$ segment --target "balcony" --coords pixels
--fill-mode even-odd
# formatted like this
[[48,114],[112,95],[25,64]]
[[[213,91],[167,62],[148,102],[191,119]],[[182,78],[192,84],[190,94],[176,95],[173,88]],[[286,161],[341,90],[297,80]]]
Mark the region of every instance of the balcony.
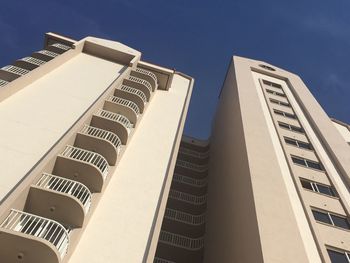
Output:
[[169,198],[177,200],[194,205],[201,205],[206,203],[207,199],[207,195],[201,195],[199,196],[186,193],[175,190],[170,190],[169,194]]
[[147,103],[147,98],[146,96],[141,90],[130,87],[125,85],[122,85],[116,89],[114,93],[115,96],[129,100],[135,102],[138,107],[140,111],[140,113],[143,113],[144,108],[146,103]]
[[41,51],[34,52],[31,56],[31,57],[47,62],[58,56],[59,54],[56,53],[51,51],[45,50],[39,50]]
[[56,175],[63,177],[68,178],[72,180],[81,182],[92,192],[101,192],[105,180],[107,176],[109,170],[109,166],[107,160],[100,154],[89,151],[79,148],[73,146],[67,145],[63,152],[57,156],[57,157],[53,172]]
[[60,43],[56,43],[51,45],[50,45],[46,47],[46,50],[59,54],[61,54],[69,50],[70,49],[72,49],[68,46]]
[[123,115],[135,126],[136,126],[137,120],[140,113],[140,111],[137,105],[133,102],[129,100],[121,98],[115,96],[111,96],[105,101],[104,108],[105,110],[119,114]]
[[177,247],[189,250],[198,250],[203,248],[204,244],[204,239],[203,237],[199,238],[191,238],[173,233],[165,231],[161,231],[160,234],[159,238],[159,242],[171,245]]
[[156,90],[158,85],[158,81],[156,76],[153,72],[140,68],[136,68],[136,69],[131,71],[130,75],[136,77],[143,79],[147,81],[151,84],[152,88],[152,91],[154,91]]
[[205,222],[205,214],[195,215],[188,213],[183,212],[178,210],[167,208],[165,212],[164,217],[165,218],[179,222],[195,226],[204,224]]
[[209,156],[209,151],[204,152],[200,152],[186,148],[182,147],[179,148],[179,153],[180,153],[190,156],[203,159],[204,158],[208,158]]
[[0,87],[2,87],[8,84],[10,82],[0,79]]
[[121,141],[119,137],[115,133],[98,128],[87,125],[84,126],[79,133],[78,131],[75,141],[74,145],[80,148],[101,154],[108,162],[111,165],[115,165],[117,159],[117,155],[119,154],[121,146]]
[[125,116],[108,111],[107,110],[99,109],[95,114],[94,112],[91,122],[91,126],[95,127],[115,133],[120,138],[121,142],[125,145],[127,142],[129,133],[133,127],[133,125]]
[[196,164],[189,162],[188,162],[181,160],[177,160],[176,165],[177,166],[184,167],[182,168],[193,170],[197,172],[204,173],[202,172],[207,172],[208,168],[208,165],[202,165]]
[[176,263],[176,262],[168,260],[163,258],[157,257],[155,257],[153,263]]
[[18,60],[13,64],[16,66],[30,71],[46,63],[45,61],[36,58],[30,57],[25,57],[23,58]]
[[146,95],[147,100],[148,102],[150,98],[152,93],[152,88],[151,84],[147,81],[143,79],[132,76],[129,76],[129,78],[124,79],[123,84],[130,87],[137,89],[141,91]]
[[55,221],[28,213],[12,209],[9,214],[0,226],[1,233],[0,238],[1,248],[0,252],[1,262],[15,262],[38,263],[59,263],[63,259],[67,252],[69,244],[69,235],[67,230],[59,223]]
[[173,177],[173,181],[176,182],[192,186],[197,187],[203,187],[207,185],[207,180],[206,178],[202,179],[197,179],[190,177],[182,175],[175,173],[174,173]]
[[8,65],[0,69],[0,79],[10,82],[14,80],[23,75],[27,74],[30,71],[12,65]]
[[31,186],[25,207],[27,212],[43,216],[50,219],[58,221],[70,226],[78,227],[82,227],[86,215],[89,210],[91,203],[91,193],[86,186],[81,183],[76,181],[46,173],[43,173],[41,177],[36,184]]

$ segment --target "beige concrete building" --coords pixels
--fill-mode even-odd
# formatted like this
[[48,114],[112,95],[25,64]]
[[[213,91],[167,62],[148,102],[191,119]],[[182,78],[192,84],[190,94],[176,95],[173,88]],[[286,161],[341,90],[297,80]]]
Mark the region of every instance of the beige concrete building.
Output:
[[263,62],[233,56],[222,88],[210,138],[206,142],[182,135],[194,80],[190,77],[176,71],[142,61],[140,52],[117,42],[90,37],[77,41],[49,32],[45,37],[44,49],[0,69],[0,153],[1,157],[0,200],[0,262],[13,263],[152,262],[156,263],[219,262],[254,263],[261,262],[275,263],[302,262],[350,263],[349,185],[350,181],[350,130],[347,124],[329,118],[298,76]]

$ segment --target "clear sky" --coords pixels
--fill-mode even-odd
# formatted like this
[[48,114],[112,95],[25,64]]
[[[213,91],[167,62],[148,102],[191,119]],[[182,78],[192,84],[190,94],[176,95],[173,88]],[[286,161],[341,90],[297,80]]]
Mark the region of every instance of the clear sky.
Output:
[[2,37],[0,41],[0,65],[3,66],[42,47],[44,33],[50,31],[60,33],[78,40],[89,35],[119,41],[141,51],[144,60],[168,67],[176,69],[194,77],[196,81],[185,129],[186,134],[205,139],[210,133],[211,120],[215,111],[218,96],[231,55],[237,55],[265,61],[300,75],[313,94],[329,115],[350,124],[349,86],[350,80],[350,0],[331,1],[327,0],[267,0],[263,1],[237,0],[214,1],[180,0],[134,0],[68,0],[44,0],[11,0],[1,2],[0,17],[0,30]]

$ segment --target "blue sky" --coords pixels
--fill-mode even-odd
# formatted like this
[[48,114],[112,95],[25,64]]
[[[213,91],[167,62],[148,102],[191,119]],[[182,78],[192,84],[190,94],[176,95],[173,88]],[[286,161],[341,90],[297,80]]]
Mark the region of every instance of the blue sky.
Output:
[[141,51],[145,60],[181,71],[194,77],[196,81],[185,129],[186,134],[205,139],[210,133],[211,120],[215,111],[219,91],[231,56],[236,55],[262,60],[299,74],[319,102],[330,116],[350,123],[350,106],[348,101],[350,97],[350,65],[350,1],[346,0],[329,1],[323,0],[295,0],[291,1],[277,0],[253,1],[247,0],[203,1],[179,0],[165,1],[129,0],[39,1],[12,0],[3,2],[0,11],[0,30],[2,37],[0,41],[0,65],[5,65],[42,47],[44,33],[50,31],[56,32],[77,39],[90,35],[119,41]]

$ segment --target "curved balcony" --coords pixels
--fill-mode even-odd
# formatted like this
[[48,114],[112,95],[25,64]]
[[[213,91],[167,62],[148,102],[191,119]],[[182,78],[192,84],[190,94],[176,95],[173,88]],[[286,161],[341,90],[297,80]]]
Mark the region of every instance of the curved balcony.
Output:
[[91,122],[91,126],[97,127],[101,129],[109,131],[114,133],[117,134],[121,141],[124,146],[127,142],[129,133],[133,127],[133,125],[125,116],[108,111],[107,110],[99,109],[95,114],[94,112]]
[[82,227],[86,215],[89,210],[91,203],[91,193],[86,186],[81,183],[76,181],[46,173],[43,173],[41,177],[36,184],[31,186],[26,204],[26,211],[35,214],[64,223],[64,224],[76,227]]
[[147,103],[147,98],[146,96],[141,90],[130,87],[125,85],[121,85],[121,86],[116,89],[115,88],[114,94],[115,96],[129,100],[133,101],[138,107],[140,111],[140,113],[143,113],[144,108],[146,103]]
[[59,54],[61,54],[69,50],[70,49],[72,49],[68,46],[60,43],[56,43],[51,45],[50,45],[46,47],[46,50]]
[[0,69],[0,79],[10,82],[14,80],[23,75],[27,74],[29,71],[25,69],[20,68],[16,66],[10,65],[8,65]]
[[182,248],[189,250],[198,250],[203,248],[204,244],[204,239],[203,237],[199,238],[191,238],[181,235],[165,231],[161,231],[160,234],[159,238],[159,242]]
[[133,102],[129,100],[121,98],[115,96],[111,96],[105,101],[104,105],[104,109],[108,111],[123,115],[128,119],[129,119],[131,123],[135,126],[137,122],[138,117],[140,113],[140,111],[137,105]]
[[154,91],[156,90],[158,85],[158,81],[157,77],[153,72],[140,68],[136,68],[136,69],[131,71],[130,75],[136,77],[143,79],[147,81],[151,84],[152,88],[152,91]]
[[69,145],[67,145],[63,152],[57,156],[57,157],[53,173],[59,176],[71,179],[83,183],[92,192],[99,192],[102,190],[104,181],[106,178],[108,173],[109,167],[107,160],[100,154],[89,151]]
[[0,256],[2,262],[19,262],[21,261],[29,263],[59,263],[63,259],[67,252],[69,244],[69,235],[66,229],[58,222],[42,217],[13,209],[0,226],[1,233],[0,238],[1,245]]
[[20,59],[15,62],[14,63],[15,66],[28,70],[32,70],[46,63],[45,61],[36,58],[30,57],[25,57]]
[[199,215],[195,215],[188,213],[183,212],[178,210],[168,208],[167,207],[164,216],[164,218],[187,224],[196,226],[197,225],[201,225],[205,223],[205,213]]
[[123,84],[127,86],[129,86],[133,88],[138,89],[144,93],[146,96],[148,102],[150,98],[152,93],[152,88],[151,84],[147,81],[143,79],[132,76],[129,76],[129,77],[123,80]]
[[120,151],[121,145],[121,141],[118,136],[114,133],[98,128],[87,125],[84,125],[81,131],[77,133],[74,145],[80,148],[101,154],[107,160],[110,165],[114,165],[116,163],[117,157]]
[[36,58],[43,61],[47,62],[58,56],[59,54],[56,53],[51,51],[45,50],[39,50],[41,51],[34,52],[31,56],[31,57]]
[[8,84],[10,82],[0,79],[0,87],[2,87]]

